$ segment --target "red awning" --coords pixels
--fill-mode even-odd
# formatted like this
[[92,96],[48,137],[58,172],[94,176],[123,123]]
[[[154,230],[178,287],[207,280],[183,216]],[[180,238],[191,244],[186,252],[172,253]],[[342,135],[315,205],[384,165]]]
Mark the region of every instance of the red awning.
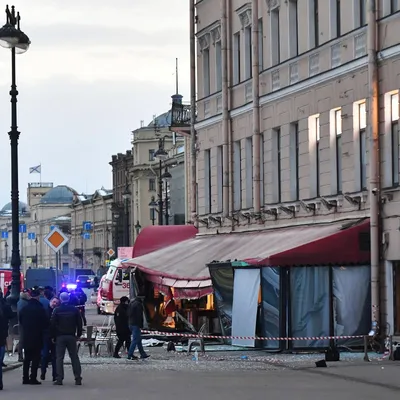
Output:
[[258,265],[284,266],[289,265],[320,265],[337,264],[368,263],[369,259],[369,248],[365,251],[360,247],[359,236],[369,231],[369,221],[352,220],[333,223],[277,229],[254,232],[198,236],[158,250],[148,254],[125,261],[124,264],[137,267],[146,274],[146,278],[156,284],[173,287],[182,294],[193,290],[205,293],[212,290],[212,285],[207,265],[215,260],[223,262],[239,260]]
[[169,225],[167,226],[148,226],[143,229],[138,236],[135,242],[133,250],[133,258],[142,256],[147,254],[191,238],[195,237],[198,231],[193,225]]
[[297,247],[269,256],[267,260],[263,260],[259,263],[277,266],[304,265],[323,265],[360,264],[362,263],[369,264],[370,260],[370,241],[369,237],[370,227],[369,219],[360,223],[343,229],[333,234]]

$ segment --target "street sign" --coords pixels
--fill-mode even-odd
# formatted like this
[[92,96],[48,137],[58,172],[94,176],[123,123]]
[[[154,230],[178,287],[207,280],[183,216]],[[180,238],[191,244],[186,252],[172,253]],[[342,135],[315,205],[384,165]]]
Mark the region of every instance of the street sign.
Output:
[[107,253],[110,257],[114,256],[115,252],[113,249],[109,249],[107,252]]
[[8,239],[8,231],[2,231],[1,234],[1,238],[4,239]]
[[92,222],[88,221],[84,221],[83,224],[83,230],[86,231],[91,231],[92,229]]
[[57,228],[57,225],[51,225],[50,228],[51,232],[56,226]]
[[32,264],[32,258],[27,258],[26,261],[28,265]]
[[25,224],[20,224],[19,227],[19,233],[26,233],[27,231],[27,225]]
[[69,241],[68,237],[57,227],[53,227],[55,228],[49,232],[44,238],[44,242],[54,251],[57,252]]
[[28,233],[28,240],[35,240],[36,238],[36,234],[34,233]]
[[83,235],[83,237],[85,240],[89,240],[91,236],[90,237],[90,233],[86,233],[86,231]]

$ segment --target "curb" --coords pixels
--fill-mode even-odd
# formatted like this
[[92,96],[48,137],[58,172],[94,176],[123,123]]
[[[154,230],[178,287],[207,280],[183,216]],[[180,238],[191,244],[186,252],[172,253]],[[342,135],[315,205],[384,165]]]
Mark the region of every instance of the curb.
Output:
[[5,372],[13,370],[18,368],[22,366],[24,364],[22,363],[16,363],[9,365],[1,370],[4,372]]

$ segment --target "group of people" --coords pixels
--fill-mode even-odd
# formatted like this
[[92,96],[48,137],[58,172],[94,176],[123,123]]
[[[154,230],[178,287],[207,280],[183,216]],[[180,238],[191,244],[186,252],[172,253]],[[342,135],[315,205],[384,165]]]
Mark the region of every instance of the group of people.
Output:
[[[58,298],[51,287],[35,287],[29,290],[25,288],[20,294],[20,299],[17,305],[17,313],[13,312],[0,292],[0,363],[4,365],[5,348],[11,322],[15,321],[18,328],[20,340],[19,345],[19,361],[23,362],[23,373],[22,384],[27,385],[40,385],[38,378],[39,366],[40,368],[40,379],[45,381],[48,365],[51,363],[53,383],[62,386],[64,377],[64,356],[67,349],[70,357],[76,385],[81,385],[82,381],[81,372],[81,367],[77,349],[77,341],[82,335],[84,313],[80,312],[79,301],[76,296],[65,291],[60,291]],[[2,370],[0,367],[0,390],[3,390]]]
[[120,298],[120,303],[117,307],[114,314],[114,319],[118,341],[114,351],[114,358],[121,358],[118,353],[124,345],[128,352],[128,356],[127,359],[131,361],[139,359],[133,354],[137,346],[141,359],[145,359],[150,356],[145,352],[142,344],[141,329],[143,329],[144,323],[144,313],[143,300],[144,296],[142,294],[138,294],[135,299],[130,302],[128,297],[124,296]]

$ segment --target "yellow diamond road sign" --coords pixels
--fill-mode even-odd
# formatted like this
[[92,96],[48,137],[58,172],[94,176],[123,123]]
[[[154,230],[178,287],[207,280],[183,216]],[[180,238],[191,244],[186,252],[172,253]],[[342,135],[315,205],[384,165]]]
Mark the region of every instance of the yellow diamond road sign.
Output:
[[54,229],[49,232],[44,238],[44,242],[54,251],[57,252],[67,243],[69,239],[68,238],[58,227],[54,227]]
[[109,249],[107,252],[107,253],[111,258],[115,253],[115,251],[113,249]]

